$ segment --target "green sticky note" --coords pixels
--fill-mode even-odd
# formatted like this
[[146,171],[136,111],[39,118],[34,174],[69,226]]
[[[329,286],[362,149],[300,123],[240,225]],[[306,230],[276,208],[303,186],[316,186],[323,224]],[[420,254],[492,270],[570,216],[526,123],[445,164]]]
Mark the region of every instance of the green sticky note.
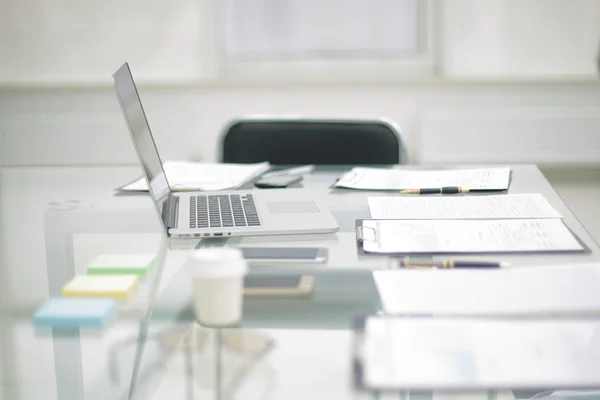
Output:
[[87,270],[88,274],[95,275],[134,275],[145,276],[150,269],[153,268],[157,261],[157,258],[155,254],[100,254],[88,265]]

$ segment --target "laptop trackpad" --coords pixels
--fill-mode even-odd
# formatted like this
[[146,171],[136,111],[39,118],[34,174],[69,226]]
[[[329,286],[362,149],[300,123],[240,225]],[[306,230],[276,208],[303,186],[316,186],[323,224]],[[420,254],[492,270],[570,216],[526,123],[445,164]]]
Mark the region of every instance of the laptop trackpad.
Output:
[[319,211],[316,205],[313,201],[287,201],[283,202],[268,202],[267,204],[270,214],[281,214],[285,213],[289,214],[294,213],[318,213]]

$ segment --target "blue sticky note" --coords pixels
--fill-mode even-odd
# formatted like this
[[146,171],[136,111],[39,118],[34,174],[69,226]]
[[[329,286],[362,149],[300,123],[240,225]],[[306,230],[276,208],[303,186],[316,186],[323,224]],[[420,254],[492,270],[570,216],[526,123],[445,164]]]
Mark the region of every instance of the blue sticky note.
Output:
[[39,327],[79,327],[100,328],[106,325],[116,314],[116,300],[108,298],[51,298],[42,305],[35,313],[33,317],[33,324]]

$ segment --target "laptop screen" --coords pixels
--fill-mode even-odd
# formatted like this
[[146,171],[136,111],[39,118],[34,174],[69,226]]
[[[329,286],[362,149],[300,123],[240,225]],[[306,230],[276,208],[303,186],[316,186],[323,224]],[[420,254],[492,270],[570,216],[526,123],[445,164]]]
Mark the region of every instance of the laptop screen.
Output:
[[166,201],[170,192],[170,188],[147,120],[130,70],[128,64],[126,63],[116,71],[113,76],[114,86],[135,147],[142,168],[152,197],[154,201],[165,231],[168,229],[162,216],[164,216],[163,209],[166,205]]

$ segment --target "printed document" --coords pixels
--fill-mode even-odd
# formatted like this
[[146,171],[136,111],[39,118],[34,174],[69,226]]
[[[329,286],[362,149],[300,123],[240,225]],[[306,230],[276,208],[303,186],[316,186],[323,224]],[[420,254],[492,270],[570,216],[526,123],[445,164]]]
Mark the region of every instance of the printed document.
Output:
[[[585,319],[461,318],[445,318],[371,317],[366,319],[360,349],[357,353],[362,361],[362,379],[366,387],[373,389],[415,390],[472,389],[525,389],[538,388],[587,389],[600,387],[600,370],[597,365],[600,354],[600,323],[596,320]],[[597,398],[582,395],[570,397],[578,400]],[[568,399],[561,396],[548,396],[544,399]]]
[[[268,162],[251,164],[207,163],[186,162],[178,161],[166,161],[163,166],[168,181],[173,191],[210,191],[232,189],[237,188],[257,177],[269,169],[270,165]],[[118,189],[125,191],[149,191],[144,176],[135,181]]]
[[540,193],[530,194],[498,195],[490,196],[461,196],[453,197],[447,196],[427,197],[409,196],[381,197],[368,197],[368,201],[371,218],[376,219],[500,219],[523,218],[559,218],[563,217],[548,202]]
[[421,313],[430,314],[505,314],[563,312],[579,312],[600,311],[600,263],[575,265],[535,266],[524,268],[510,268],[477,270],[469,269],[435,270],[415,270],[405,269],[374,271],[373,275],[385,313],[390,314]]
[[388,169],[355,167],[341,176],[334,186],[344,188],[368,190],[397,190],[408,189],[437,188],[451,186],[456,186],[472,190],[505,190],[509,188],[510,168],[506,167],[478,169],[414,170],[395,168]]
[[584,251],[583,247],[566,226],[561,219],[514,219],[510,220],[363,220],[363,248],[365,252],[378,253],[467,253],[490,252],[542,252],[565,251]]

